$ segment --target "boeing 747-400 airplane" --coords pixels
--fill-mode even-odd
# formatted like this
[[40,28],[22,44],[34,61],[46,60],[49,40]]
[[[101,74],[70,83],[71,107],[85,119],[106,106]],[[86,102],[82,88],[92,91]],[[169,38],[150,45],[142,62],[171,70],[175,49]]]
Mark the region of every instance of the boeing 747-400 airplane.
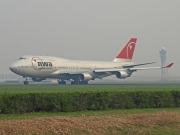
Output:
[[102,61],[93,61],[71,60],[62,58],[47,56],[26,56],[20,57],[18,61],[17,61],[9,67],[11,71],[26,78],[24,82],[25,85],[28,85],[29,83],[27,79],[29,77],[31,77],[33,81],[38,82],[46,79],[47,78],[54,78],[58,79],[58,83],[61,84],[66,84],[66,80],[72,81],[71,82],[71,84],[88,84],[88,81],[98,79],[96,78],[101,79],[109,76],[114,75],[119,79],[124,79],[131,76],[134,71],[141,70],[156,69],[165,68],[169,68],[174,64],[172,63],[165,67],[155,67],[139,68],[135,68],[138,66],[150,64],[153,64],[154,62],[151,63],[135,64],[132,61],[132,59],[136,43],[137,38],[131,38],[129,41],[113,61],[108,62]]

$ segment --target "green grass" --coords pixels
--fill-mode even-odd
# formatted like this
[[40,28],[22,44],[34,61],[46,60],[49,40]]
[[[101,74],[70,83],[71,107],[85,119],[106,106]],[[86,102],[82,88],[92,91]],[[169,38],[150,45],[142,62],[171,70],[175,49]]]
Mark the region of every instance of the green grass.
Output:
[[0,120],[5,120],[28,119],[43,117],[47,117],[60,116],[69,116],[74,117],[87,116],[104,115],[124,115],[133,114],[150,113],[155,113],[164,111],[168,112],[172,112],[175,111],[180,113],[180,108],[161,108],[159,109],[131,109],[117,110],[113,110],[97,111],[89,111],[73,112],[63,112],[49,113],[45,112],[33,113],[17,114],[0,114]]
[[[155,84],[157,85],[150,84],[140,85],[133,84],[135,85],[122,84],[124,85],[93,85],[81,86],[77,86],[65,85],[67,86],[52,85],[48,86],[48,85],[39,85],[22,86],[0,86],[0,94],[5,92],[10,93],[31,93],[52,92],[76,92],[105,91],[160,91],[165,90],[169,91],[174,90],[179,91],[180,89],[180,85],[165,85],[159,84],[161,85]],[[146,113],[156,113],[164,111],[169,112],[178,112],[180,115],[180,108],[163,108],[157,109],[138,109],[116,110],[94,111],[69,112],[60,112],[52,113],[42,112],[36,113],[14,114],[0,114],[0,120],[11,120],[28,119],[32,119],[42,117],[64,116],[78,117],[85,116],[106,115],[124,115]],[[179,130],[175,130],[178,129],[179,123],[172,123],[168,125],[158,125],[146,127],[147,126],[142,126],[136,125],[138,126],[120,128],[118,127],[113,127],[109,129],[108,129],[107,133],[112,135],[114,131],[118,134],[148,134],[157,135],[161,134],[176,135],[180,134]],[[68,135],[71,134],[90,134],[86,131],[80,130],[79,129],[75,129],[72,133],[68,133]],[[140,131],[146,131],[141,133]]]
[[148,91],[155,90],[159,91],[164,90],[180,90],[180,85],[157,85],[159,84],[154,85],[150,84],[142,85],[137,84],[139,85],[133,84],[135,85],[122,84],[124,85],[94,85],[78,86],[65,85],[67,86],[51,85],[39,85],[21,86],[0,86],[0,93],[8,92],[13,93],[33,93],[50,92],[74,92],[85,91],[83,92],[92,91],[112,91],[110,90],[117,91],[115,90],[120,91]]

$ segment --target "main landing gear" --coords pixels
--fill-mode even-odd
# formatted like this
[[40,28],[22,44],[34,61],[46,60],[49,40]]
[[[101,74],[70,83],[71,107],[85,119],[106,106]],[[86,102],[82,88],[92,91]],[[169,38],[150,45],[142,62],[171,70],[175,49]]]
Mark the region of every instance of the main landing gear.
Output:
[[[71,85],[87,85],[88,83],[88,81],[71,81]],[[66,81],[62,80],[58,80],[58,84],[61,85],[66,85]]]
[[71,81],[71,84],[74,85],[79,85],[77,84],[82,85],[87,85],[88,83],[88,81]]
[[61,85],[65,85],[66,83],[66,82],[62,80],[58,80],[58,84]]

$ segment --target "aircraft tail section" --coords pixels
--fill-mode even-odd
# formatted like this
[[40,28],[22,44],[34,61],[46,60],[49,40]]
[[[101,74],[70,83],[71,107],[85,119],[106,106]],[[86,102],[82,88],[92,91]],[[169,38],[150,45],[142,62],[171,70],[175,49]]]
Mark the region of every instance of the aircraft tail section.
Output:
[[118,61],[116,62],[121,61],[131,61],[133,57],[134,50],[136,45],[137,38],[131,38],[129,41],[124,47],[114,60],[115,62]]

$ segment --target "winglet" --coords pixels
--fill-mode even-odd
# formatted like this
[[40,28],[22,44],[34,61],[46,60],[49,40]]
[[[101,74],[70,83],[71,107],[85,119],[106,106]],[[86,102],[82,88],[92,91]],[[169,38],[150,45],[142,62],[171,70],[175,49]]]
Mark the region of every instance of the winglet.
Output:
[[166,66],[166,68],[168,68],[173,67],[171,66],[175,63],[172,63]]

